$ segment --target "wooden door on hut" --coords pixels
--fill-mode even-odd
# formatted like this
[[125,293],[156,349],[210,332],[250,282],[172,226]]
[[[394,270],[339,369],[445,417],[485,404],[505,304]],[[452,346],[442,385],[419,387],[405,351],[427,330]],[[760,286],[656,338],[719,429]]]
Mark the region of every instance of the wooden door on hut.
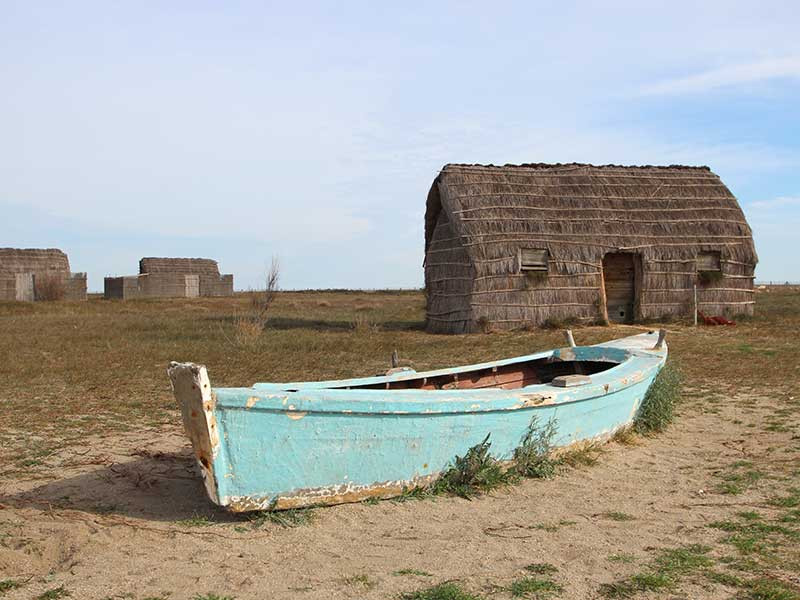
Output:
[[609,253],[604,256],[602,261],[604,288],[606,302],[607,314],[609,321],[624,323],[634,320],[637,297],[637,276],[636,261],[638,257],[631,253]]

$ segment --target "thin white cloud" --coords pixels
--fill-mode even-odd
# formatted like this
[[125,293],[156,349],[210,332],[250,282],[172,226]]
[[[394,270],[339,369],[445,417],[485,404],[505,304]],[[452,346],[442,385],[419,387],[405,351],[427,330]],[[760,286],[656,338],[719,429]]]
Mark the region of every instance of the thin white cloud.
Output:
[[667,135],[619,126],[615,127],[520,121],[490,114],[473,115],[444,119],[437,123],[424,122],[412,127],[384,123],[370,124],[368,135],[359,131],[359,153],[377,173],[391,172],[395,182],[401,177],[404,184],[421,190],[414,198],[424,197],[438,169],[447,162],[477,162],[498,164],[528,162],[585,162],[597,164],[668,164],[707,165],[719,175],[760,173],[800,167],[800,151],[767,143],[741,142],[720,142],[696,139],[672,139]]
[[795,207],[800,208],[800,196],[781,196],[771,199],[755,201],[748,204],[748,207],[763,209],[788,208]]
[[666,95],[700,93],[724,87],[741,85],[775,79],[800,79],[800,56],[791,56],[781,58],[769,59],[753,62],[724,66],[693,75],[665,80],[645,87],[642,91],[645,95]]

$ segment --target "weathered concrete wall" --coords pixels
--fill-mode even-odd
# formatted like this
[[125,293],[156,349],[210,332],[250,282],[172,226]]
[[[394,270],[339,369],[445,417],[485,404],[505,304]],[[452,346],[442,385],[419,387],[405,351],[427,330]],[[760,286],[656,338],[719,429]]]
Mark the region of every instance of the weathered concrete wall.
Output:
[[108,299],[132,299],[162,297],[184,297],[186,293],[185,275],[179,274],[161,273],[163,274],[149,274],[119,277],[106,277],[104,283],[104,297]]
[[[59,299],[73,301],[87,300],[87,274],[58,271],[40,271],[35,273],[17,274],[24,276],[17,283],[17,290],[18,300],[21,295],[27,296],[23,300],[52,300]],[[53,293],[53,289],[59,290],[60,296],[56,298],[48,295]],[[27,297],[29,294],[28,285],[32,286],[31,292],[32,298]],[[24,275],[29,275],[31,279],[31,284],[25,279]]]
[[9,274],[0,274],[0,300],[5,301],[34,301],[34,279],[33,273],[21,273]]
[[64,300],[86,300],[87,296],[87,275],[84,271],[83,273],[70,273],[66,283]]
[[0,274],[0,301],[11,301],[16,300],[16,279],[15,275],[5,274]]
[[161,258],[145,257],[139,261],[140,276],[105,277],[104,296],[108,299],[123,299],[169,297],[224,296],[233,296],[233,274],[220,275],[217,262],[211,259],[195,258]]
[[125,299],[124,289],[125,281],[126,277],[104,277],[104,299]]
[[104,278],[104,297],[107,299],[133,299],[153,297],[149,283],[150,279],[149,275],[142,276],[138,275],[133,276],[109,277]]
[[0,248],[0,300],[32,301],[45,295],[40,289],[37,293],[36,280],[38,276],[41,288],[44,281],[58,280],[58,287],[63,288],[63,300],[86,300],[86,273],[71,273],[68,257],[63,251],[56,249],[26,249]]
[[151,273],[140,277],[140,284],[144,297],[186,297],[186,279],[184,274],[180,273]]
[[134,276],[114,277],[106,277],[104,283],[104,298],[109,299],[124,299],[176,297],[217,296],[232,295],[233,291],[232,275],[225,276],[212,279],[194,274],[176,273],[165,273],[152,273]]
[[227,274],[215,277],[207,276],[200,276],[200,296],[214,296],[218,297],[223,296],[233,296],[233,274]]
[[33,273],[4,273],[0,275],[0,300],[8,300],[20,302],[33,302],[34,297],[33,292]]

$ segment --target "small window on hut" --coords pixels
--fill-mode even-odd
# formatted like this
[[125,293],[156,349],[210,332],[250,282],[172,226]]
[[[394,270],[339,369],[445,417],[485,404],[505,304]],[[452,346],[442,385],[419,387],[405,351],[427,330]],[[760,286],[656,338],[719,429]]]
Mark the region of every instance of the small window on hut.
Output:
[[548,272],[548,264],[549,254],[547,249],[534,249],[522,248],[520,251],[520,271],[524,272],[529,271],[533,271]]
[[713,285],[722,279],[723,275],[721,270],[720,257],[720,252],[702,252],[697,254],[696,265],[699,283],[704,286]]
[[696,264],[697,264],[697,272],[721,272],[720,259],[720,252],[702,252],[697,254]]

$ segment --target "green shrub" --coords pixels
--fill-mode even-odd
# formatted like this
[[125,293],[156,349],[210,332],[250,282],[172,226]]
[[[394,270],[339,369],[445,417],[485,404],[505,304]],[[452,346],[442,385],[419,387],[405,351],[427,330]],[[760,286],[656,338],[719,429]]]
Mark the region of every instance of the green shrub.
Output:
[[504,469],[498,460],[491,456],[489,452],[491,445],[489,441],[490,433],[482,442],[470,448],[463,457],[456,456],[452,463],[431,486],[431,492],[435,494],[448,493],[469,499],[481,492],[486,492],[509,483],[511,479],[510,473]]
[[552,417],[543,427],[539,426],[538,418],[533,416],[519,446],[515,449],[513,457],[513,471],[520,476],[528,478],[550,478],[555,475],[558,463],[551,455],[553,447],[553,439],[556,433],[556,421]]
[[556,583],[548,579],[533,577],[523,577],[512,582],[509,590],[513,598],[533,598],[539,600],[543,600],[557,594],[563,592],[563,587]]
[[3,594],[8,591],[19,588],[22,584],[17,581],[10,579],[0,580],[0,594]]
[[668,362],[660,371],[646,393],[634,422],[635,432],[644,434],[664,431],[673,420],[675,406],[680,396],[682,385],[682,376],[678,368]]
[[400,597],[404,600],[481,600],[481,597],[477,596],[465,591],[455,583],[450,582],[446,582],[423,590],[402,594]]

